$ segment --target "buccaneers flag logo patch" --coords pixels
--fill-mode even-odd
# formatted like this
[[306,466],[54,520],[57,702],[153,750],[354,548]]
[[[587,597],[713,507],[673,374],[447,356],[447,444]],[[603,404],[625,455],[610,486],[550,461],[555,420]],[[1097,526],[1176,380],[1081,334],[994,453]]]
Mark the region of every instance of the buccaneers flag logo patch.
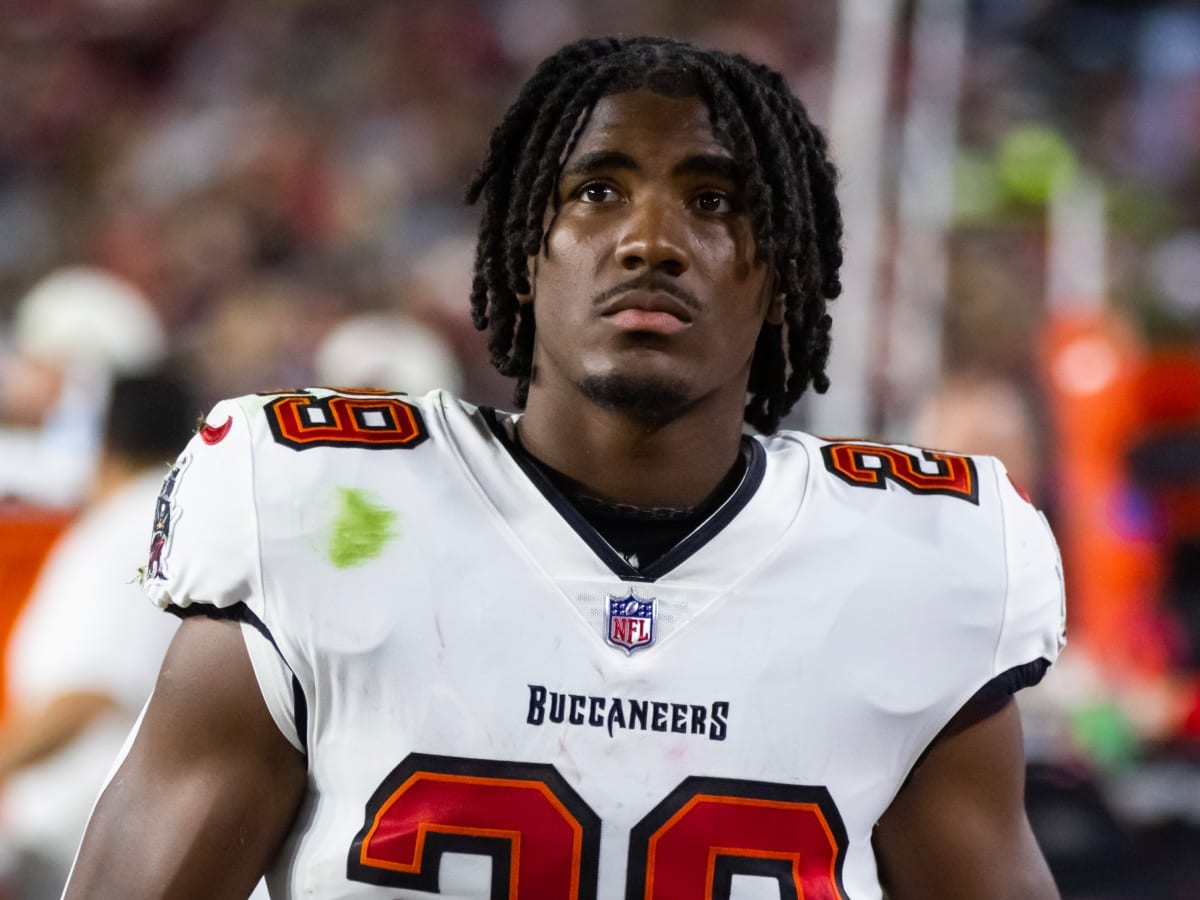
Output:
[[166,578],[165,564],[168,553],[173,522],[178,519],[179,511],[174,502],[182,475],[192,460],[190,452],[181,456],[168,472],[156,502],[153,533],[148,560],[144,575],[145,580]]

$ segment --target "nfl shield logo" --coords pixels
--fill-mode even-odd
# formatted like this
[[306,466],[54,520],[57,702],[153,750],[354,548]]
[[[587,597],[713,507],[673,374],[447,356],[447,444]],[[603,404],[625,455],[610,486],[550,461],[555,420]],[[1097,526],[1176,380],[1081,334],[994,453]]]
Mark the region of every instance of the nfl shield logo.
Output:
[[623,649],[631,655],[634,650],[648,646],[653,643],[655,635],[655,625],[656,603],[654,599],[641,599],[633,596],[632,591],[627,597],[619,598],[611,595],[607,597],[606,628],[606,638],[609,643]]

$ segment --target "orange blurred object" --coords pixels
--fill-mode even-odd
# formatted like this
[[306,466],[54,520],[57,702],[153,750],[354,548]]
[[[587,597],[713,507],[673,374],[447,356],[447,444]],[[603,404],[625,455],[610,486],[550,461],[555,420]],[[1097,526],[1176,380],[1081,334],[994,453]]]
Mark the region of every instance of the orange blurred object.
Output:
[[[1143,404],[1143,442],[1200,434],[1200,346],[1180,346],[1157,351],[1146,362],[1140,379]],[[1159,487],[1158,497],[1165,520],[1165,529],[1172,540],[1200,540],[1200,457],[1195,457],[1190,477],[1181,476]],[[1194,437],[1187,445],[1196,443]]]
[[1169,665],[1170,651],[1156,611],[1163,580],[1160,526],[1144,493],[1131,485],[1126,464],[1126,451],[1146,420],[1142,392],[1146,352],[1129,325],[1110,311],[1077,310],[1052,316],[1044,333],[1043,364],[1048,385],[1057,454],[1054,464],[1057,493],[1057,531],[1064,560],[1070,637],[1120,682],[1163,673]]
[[[55,541],[72,519],[72,513],[15,503],[0,503],[0,659],[5,658],[14,625],[27,600],[41,566]],[[4,666],[0,666],[0,719],[4,715],[7,696],[6,674]]]

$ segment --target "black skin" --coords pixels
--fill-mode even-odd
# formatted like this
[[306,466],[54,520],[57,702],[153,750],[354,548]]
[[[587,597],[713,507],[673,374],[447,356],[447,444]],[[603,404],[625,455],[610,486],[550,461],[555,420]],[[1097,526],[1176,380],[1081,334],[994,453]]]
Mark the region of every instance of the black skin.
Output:
[[[703,502],[733,465],[738,453],[746,385],[757,336],[764,320],[781,321],[782,305],[771,296],[771,271],[755,262],[751,225],[727,168],[731,158],[712,135],[706,107],[694,98],[669,98],[641,90],[602,98],[564,166],[544,253],[531,262],[537,323],[533,358],[534,373],[520,432],[524,445],[538,458],[607,499],[642,506],[685,507]],[[621,328],[606,312],[627,295],[595,301],[637,277],[675,292],[690,321],[673,335]],[[594,395],[606,378],[634,386],[628,394],[666,395],[658,415],[618,408]]]
[[[637,91],[602,98],[564,168],[543,253],[530,262],[537,322],[532,383],[520,433],[523,444],[538,458],[606,499],[642,506],[691,506],[704,500],[733,466],[738,452],[749,365],[759,327],[782,316],[769,267],[755,264],[751,226],[701,101]],[[244,899],[286,834],[306,791],[305,761],[277,730],[259,694],[238,625],[196,617],[182,623],[133,750],[97,806],[66,900]],[[874,842],[889,900],[1052,900],[1059,895],[1023,812],[1024,768],[1019,714],[1012,704],[937,741],[878,823]],[[672,303],[687,323],[635,311]],[[612,304],[633,305],[634,313],[614,317]],[[643,293],[616,290],[634,279]]]

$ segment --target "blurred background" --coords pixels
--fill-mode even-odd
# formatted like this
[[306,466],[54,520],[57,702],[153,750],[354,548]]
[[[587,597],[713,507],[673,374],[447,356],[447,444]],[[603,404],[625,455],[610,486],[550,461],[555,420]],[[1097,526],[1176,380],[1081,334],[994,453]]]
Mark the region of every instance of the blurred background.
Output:
[[[997,453],[1055,525],[1067,570],[1070,646],[1042,687],[1021,697],[1028,747],[1030,816],[1068,900],[1200,898],[1200,4],[1179,0],[0,0],[0,645],[6,655],[0,728],[0,872],[10,898],[57,896],[51,888],[63,864],[14,798],[19,779],[47,765],[109,716],[132,716],[151,683],[136,687],[131,673],[107,681],[95,625],[70,634],[70,603],[141,604],[133,577],[145,555],[154,493],[141,502],[138,543],[98,552],[134,488],[113,473],[122,402],[142,405],[125,414],[162,422],[186,392],[196,416],[220,396],[314,383],[385,384],[417,393],[448,386],[469,400],[507,406],[511,387],[489,368],[483,340],[469,324],[468,293],[475,223],[461,196],[491,131],[520,83],[546,54],[581,35],[659,33],[746,53],[784,72],[824,128],[843,174],[847,290],[834,309],[833,389],[803,403],[787,424],[827,434],[887,437],[951,450]],[[97,658],[74,679],[30,674],[87,651]],[[129,553],[128,579],[103,582],[98,559]],[[156,667],[162,637],[120,647]],[[175,387],[129,393],[130,379]],[[115,464],[132,478],[145,460]],[[75,572],[94,592],[65,586]]]

